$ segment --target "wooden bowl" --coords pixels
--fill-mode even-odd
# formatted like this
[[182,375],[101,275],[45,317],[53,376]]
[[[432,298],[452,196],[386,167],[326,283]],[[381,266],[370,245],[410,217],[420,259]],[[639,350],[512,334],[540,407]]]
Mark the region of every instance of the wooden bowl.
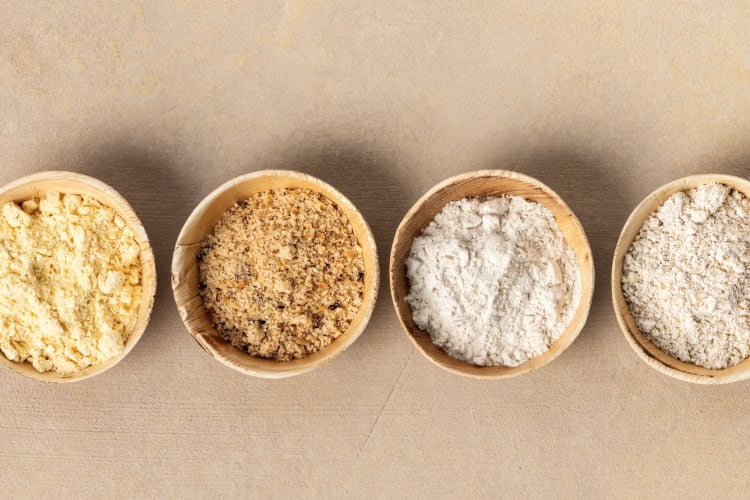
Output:
[[649,195],[636,207],[627,220],[618,240],[613,259],[611,285],[614,309],[619,324],[628,342],[637,355],[650,366],[665,374],[684,381],[701,384],[717,384],[739,381],[750,377],[750,357],[737,365],[723,369],[710,369],[680,360],[665,353],[645,337],[636,324],[623,295],[621,283],[624,258],[644,222],[674,193],[691,189],[704,184],[715,182],[725,184],[750,197],[750,182],[744,179],[728,175],[714,174],[705,174],[685,177],[666,184]]
[[136,323],[121,353],[102,363],[90,366],[74,374],[62,375],[52,371],[40,373],[28,362],[19,363],[11,361],[0,353],[0,361],[17,373],[38,380],[53,382],[70,382],[79,381],[101,373],[111,368],[119,362],[130,352],[141,337],[148,324],[153,307],[156,288],[156,273],[154,256],[146,233],[137,215],[127,201],[115,189],[96,179],[85,175],[64,171],[47,171],[23,177],[0,188],[0,206],[10,201],[18,203],[30,198],[43,196],[50,192],[86,195],[91,197],[111,208],[122,218],[133,233],[140,247],[140,257],[142,273],[141,280],[142,289],[141,302]]
[[[457,374],[478,378],[505,378],[520,375],[545,365],[561,354],[575,339],[585,324],[591,304],[594,287],[594,269],[591,251],[585,232],[575,215],[559,196],[548,187],[532,177],[510,171],[496,170],[482,170],[468,173],[449,178],[434,187],[418,200],[405,216],[397,230],[392,247],[390,259],[390,283],[392,299],[401,325],[415,346],[430,360],[442,368]],[[444,351],[432,343],[430,336],[415,325],[410,307],[405,299],[408,292],[408,283],[405,266],[413,241],[443,208],[448,202],[468,197],[483,196],[499,196],[504,194],[520,196],[543,205],[551,211],[561,231],[575,254],[581,272],[581,291],[580,302],[570,323],[558,340],[544,353],[517,367],[496,366],[492,367],[477,366],[451,357]]]
[[[172,284],[175,300],[180,314],[188,330],[200,346],[217,360],[227,366],[248,375],[272,379],[294,376],[316,368],[335,358],[355,341],[365,328],[374,309],[379,287],[379,269],[376,245],[370,228],[363,217],[352,203],[333,187],[315,177],[294,171],[266,170],[244,175],[230,180],[213,191],[196,207],[181,230],[175,247],[172,265]],[[217,333],[211,324],[199,293],[199,271],[197,257],[202,242],[220,218],[234,203],[248,198],[253,194],[275,188],[305,188],[322,194],[337,204],[347,217],[363,250],[365,272],[363,303],[346,331],[328,346],[317,352],[298,359],[283,362],[255,357],[234,347]]]

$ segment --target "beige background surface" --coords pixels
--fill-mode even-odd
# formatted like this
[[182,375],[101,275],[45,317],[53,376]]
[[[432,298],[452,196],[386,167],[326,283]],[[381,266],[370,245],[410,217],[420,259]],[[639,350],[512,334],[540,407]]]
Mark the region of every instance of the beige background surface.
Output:
[[[0,184],[42,169],[69,169],[97,176],[121,191],[141,215],[156,252],[160,284],[151,325],[135,350],[119,366],[92,380],[60,387],[26,380],[6,370],[0,374],[0,496],[243,496],[520,497],[747,496],[750,452],[748,382],[719,387],[694,386],[672,380],[647,367],[631,351],[616,324],[608,291],[611,254],[624,219],[641,198],[663,183],[689,173],[715,171],[750,176],[750,8],[746,2],[715,1],[695,2],[369,2],[71,2],[66,6],[26,0],[10,0],[0,13]],[[383,277],[383,292],[369,327],[353,347],[321,370],[289,380],[265,381],[241,376],[212,360],[190,339],[177,314],[168,282],[172,246],[183,222],[201,197],[232,176],[271,166],[311,172],[337,187],[359,206],[375,231],[384,270],[393,232],[408,207],[432,185],[450,175],[479,168],[511,168],[537,177],[559,192],[578,214],[588,233],[596,262],[598,284],[588,324],[571,348],[546,368],[513,380],[490,382],[464,379],[438,369],[417,353],[398,326]]]

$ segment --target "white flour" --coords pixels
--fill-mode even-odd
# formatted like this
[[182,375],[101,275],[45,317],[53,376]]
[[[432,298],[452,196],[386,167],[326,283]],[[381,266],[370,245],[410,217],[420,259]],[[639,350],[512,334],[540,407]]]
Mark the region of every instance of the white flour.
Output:
[[727,186],[714,183],[672,195],[643,225],[624,259],[622,285],[623,293],[639,329],[659,348],[678,359],[708,368],[717,369],[735,365],[750,355],[750,200]]
[[550,210],[516,195],[485,199],[468,198],[448,203],[444,208],[414,241],[406,264],[410,290],[406,299],[411,308],[416,326],[430,334],[433,342],[454,358],[483,366],[503,365],[515,367],[546,351],[567,327],[579,303],[581,284],[580,273],[573,253],[556,224]]

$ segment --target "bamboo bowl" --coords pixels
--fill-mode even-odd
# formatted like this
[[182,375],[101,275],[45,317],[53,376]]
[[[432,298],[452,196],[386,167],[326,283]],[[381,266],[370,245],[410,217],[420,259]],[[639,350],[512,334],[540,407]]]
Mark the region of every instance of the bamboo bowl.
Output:
[[[558,356],[571,345],[585,324],[591,304],[594,287],[594,268],[590,246],[582,226],[572,211],[557,194],[548,187],[532,177],[510,171],[496,170],[482,170],[468,173],[449,178],[434,187],[421,197],[405,216],[397,229],[390,255],[390,285],[392,298],[400,322],[407,335],[421,353],[440,367],[457,374],[477,378],[506,378],[516,376],[544,366]],[[557,341],[553,343],[549,350],[517,367],[496,366],[492,367],[477,366],[451,357],[444,351],[432,343],[430,336],[415,325],[410,307],[405,299],[408,292],[408,283],[405,264],[414,239],[448,202],[468,197],[485,196],[499,196],[504,194],[520,196],[543,205],[551,211],[559,227],[575,254],[581,274],[581,293],[579,305],[569,325]]]
[[750,378],[750,358],[734,366],[724,369],[709,369],[685,362],[667,354],[647,339],[637,326],[623,295],[621,283],[624,258],[644,222],[674,193],[691,189],[707,183],[717,182],[730,186],[750,198],[750,181],[734,176],[717,174],[705,174],[685,177],[666,184],[649,195],[636,207],[627,220],[619,237],[613,258],[611,284],[614,309],[619,324],[628,342],[637,355],[650,366],[660,372],[680,380],[700,384],[717,384],[733,382]]
[[[266,170],[244,175],[230,180],[213,191],[196,207],[181,230],[175,247],[172,264],[172,284],[175,300],[182,319],[192,336],[200,346],[222,364],[245,374],[257,377],[275,379],[298,375],[323,365],[337,356],[353,343],[365,328],[374,309],[379,287],[379,267],[375,241],[370,228],[355,206],[342,194],[331,186],[315,177],[294,171]],[[327,347],[303,358],[283,362],[255,357],[234,347],[217,333],[211,324],[199,292],[199,271],[197,257],[202,242],[222,215],[236,202],[247,198],[253,194],[274,188],[305,188],[322,194],[338,205],[348,218],[363,250],[365,272],[363,303],[347,330]]]
[[86,195],[113,209],[126,223],[133,233],[140,247],[141,275],[141,283],[142,287],[141,302],[136,323],[125,344],[124,350],[116,356],[102,363],[88,367],[71,375],[63,375],[53,372],[40,373],[28,362],[19,363],[11,361],[0,353],[0,361],[18,374],[38,380],[53,382],[70,382],[79,381],[99,374],[111,368],[119,362],[130,352],[141,337],[147,326],[153,306],[156,289],[156,274],[154,256],[146,233],[137,215],[127,201],[114,189],[101,181],[85,175],[64,171],[47,171],[23,177],[0,188],[0,205],[10,202],[21,202],[33,197],[39,197],[51,192]]

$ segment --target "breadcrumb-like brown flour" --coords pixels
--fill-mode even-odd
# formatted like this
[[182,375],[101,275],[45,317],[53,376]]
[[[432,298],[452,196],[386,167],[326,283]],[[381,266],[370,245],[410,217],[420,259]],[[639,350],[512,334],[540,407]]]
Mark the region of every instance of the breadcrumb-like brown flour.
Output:
[[198,256],[202,297],[210,319],[217,332],[238,348],[254,356],[282,361],[300,358],[323,349],[345,332],[362,304],[364,277],[363,252],[349,220],[339,207],[323,195],[304,188],[275,189],[255,194],[235,204],[224,214],[204,241]]

